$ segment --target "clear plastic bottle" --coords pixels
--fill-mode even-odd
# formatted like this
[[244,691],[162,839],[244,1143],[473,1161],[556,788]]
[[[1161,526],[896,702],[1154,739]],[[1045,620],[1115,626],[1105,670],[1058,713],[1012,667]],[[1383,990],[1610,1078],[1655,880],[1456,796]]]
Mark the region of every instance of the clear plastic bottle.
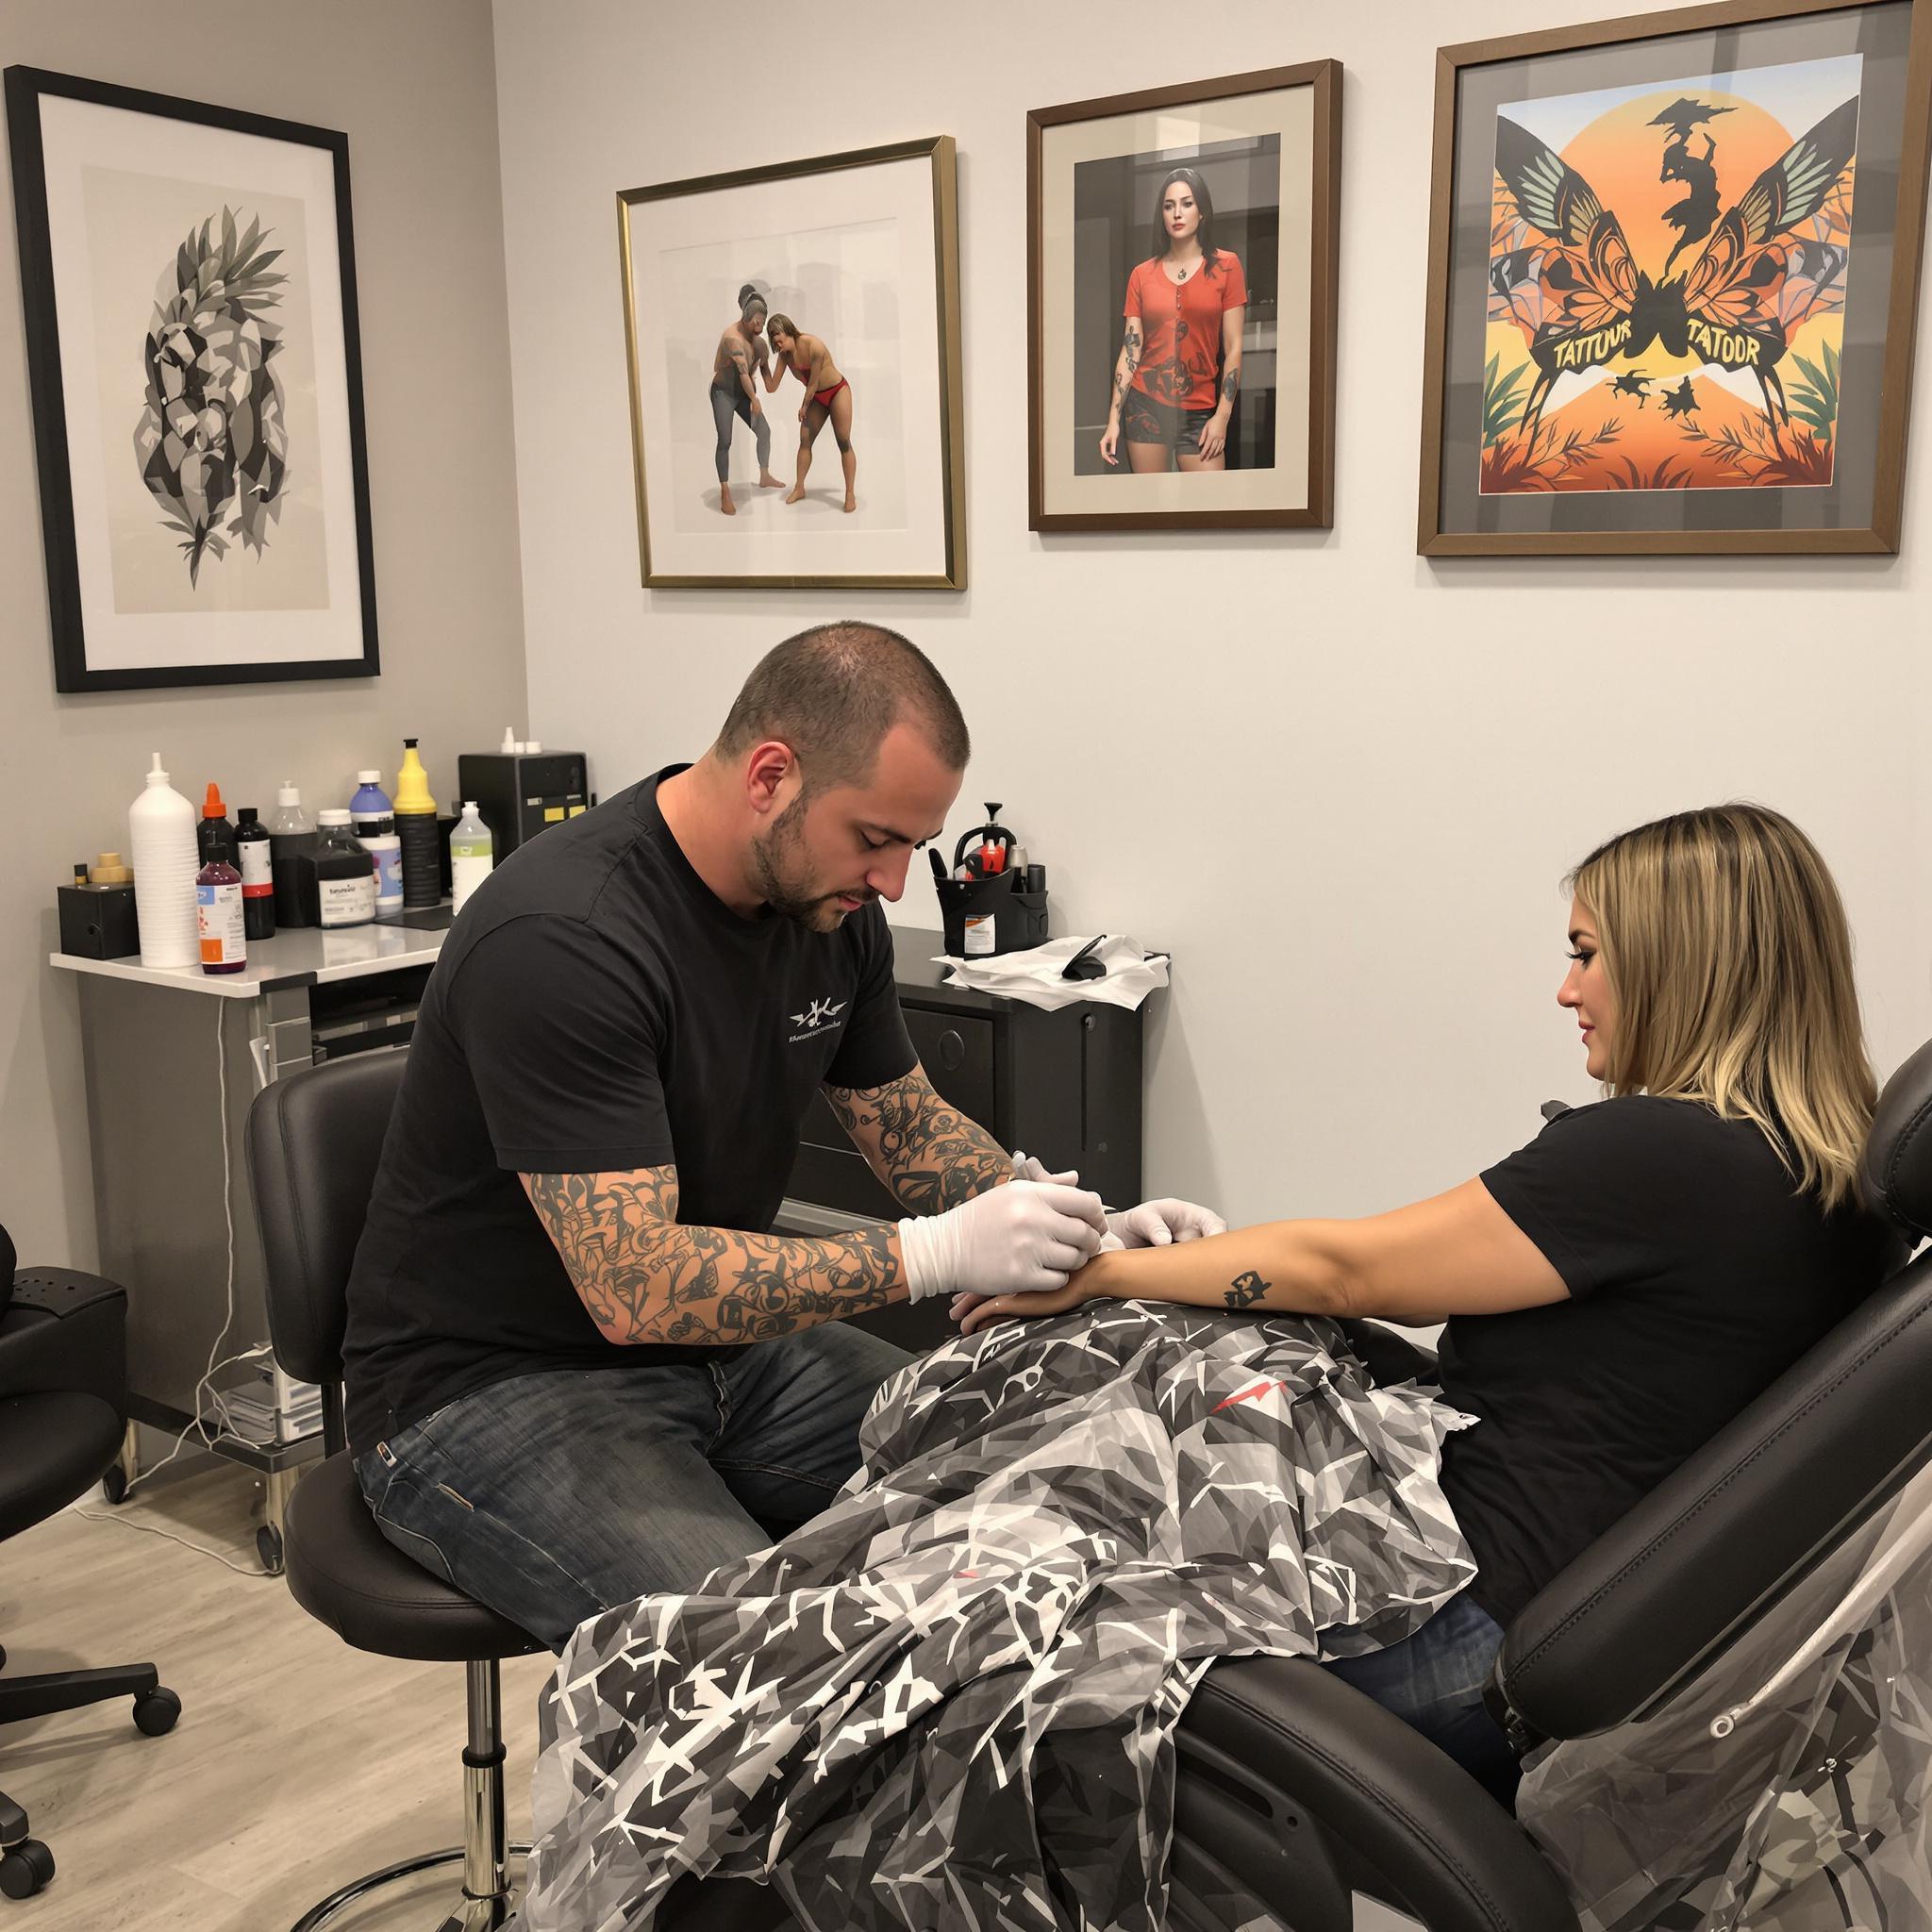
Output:
[[493,866],[493,841],[489,828],[482,821],[476,802],[465,800],[461,817],[450,835],[454,913],[459,914],[470,896],[489,874]]
[[314,824],[302,808],[300,791],[287,779],[277,792],[277,811],[269,824],[275,909],[277,925],[291,929],[310,924],[303,909],[297,860],[313,850],[317,839]]

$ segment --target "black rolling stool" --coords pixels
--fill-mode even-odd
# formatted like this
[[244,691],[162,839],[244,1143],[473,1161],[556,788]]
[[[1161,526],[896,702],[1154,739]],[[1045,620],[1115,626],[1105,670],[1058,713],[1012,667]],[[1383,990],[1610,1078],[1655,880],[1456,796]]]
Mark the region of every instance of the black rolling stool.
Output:
[[266,1266],[268,1313],[276,1359],[289,1374],[323,1389],[325,1457],[300,1480],[288,1507],[285,1539],[286,1575],[296,1602],[355,1647],[391,1657],[460,1662],[466,1666],[468,1737],[463,1754],[464,1835],[462,1845],[408,1858],[345,1885],[302,1916],[292,1932],[315,1932],[346,1907],[396,1879],[440,1864],[462,1861],[464,1897],[441,1932],[486,1932],[506,1923],[510,1907],[508,1856],[505,1823],[499,1660],[542,1650],[540,1641],[432,1575],[385,1541],[362,1500],[346,1446],[341,1382],[346,1286],[405,1063],[405,1050],[387,1050],[343,1059],[270,1084],[254,1102],[248,1126],[248,1159]]
[[[14,1243],[0,1227],[0,1541],[12,1537],[75,1501],[117,1462],[125,1424],[125,1290],[94,1275],[43,1268],[16,1271]],[[160,1736],[172,1729],[182,1707],[175,1692],[160,1686],[154,1664],[0,1677],[0,1725],[128,1696],[136,1724],[144,1735]],[[34,1896],[56,1874],[48,1845],[29,1836],[28,1813],[0,1790],[0,1894],[18,1900]]]

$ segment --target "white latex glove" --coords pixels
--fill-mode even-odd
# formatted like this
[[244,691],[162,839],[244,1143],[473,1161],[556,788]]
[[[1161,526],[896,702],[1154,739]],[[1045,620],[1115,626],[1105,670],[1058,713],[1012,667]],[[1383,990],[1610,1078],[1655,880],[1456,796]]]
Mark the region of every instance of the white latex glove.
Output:
[[1165,1196],[1107,1216],[1108,1229],[1126,1247],[1157,1247],[1226,1233],[1228,1224],[1223,1218],[1199,1205]]
[[[984,1293],[961,1291],[955,1294],[949,1307],[950,1315],[957,1324],[972,1308],[991,1298]],[[1097,1253],[1103,1254],[1122,1250],[1125,1244],[1114,1234],[1108,1233],[1100,1242]]]
[[992,1188],[941,1215],[903,1219],[897,1225],[912,1301],[955,1291],[991,1295],[1055,1290],[1097,1252],[1107,1233],[1105,1208],[1097,1195],[1060,1183],[1019,1180]]

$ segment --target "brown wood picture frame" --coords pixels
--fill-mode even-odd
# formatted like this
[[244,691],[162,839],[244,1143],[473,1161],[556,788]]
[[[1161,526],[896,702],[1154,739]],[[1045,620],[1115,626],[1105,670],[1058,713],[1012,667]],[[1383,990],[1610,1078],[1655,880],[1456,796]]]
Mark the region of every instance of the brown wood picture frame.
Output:
[[[1441,48],[1437,63],[1417,550],[1424,557],[1558,555],[1886,554],[1897,551],[1932,108],[1932,0],[1723,0],[1706,5]],[[1902,8],[1908,17],[1895,142],[1889,143],[1874,175],[1879,182],[1896,157],[1896,199],[1890,225],[1876,235],[1890,250],[1890,279],[1880,297],[1865,296],[1867,332],[1883,341],[1866,358],[1879,364],[1875,390],[1863,399],[1871,449],[1863,475],[1840,476],[1850,458],[1836,448],[1842,413],[1832,417],[1833,486],[1856,482],[1867,508],[1832,522],[1635,528],[1446,528],[1444,497],[1444,446],[1452,382],[1448,362],[1456,319],[1454,283],[1458,187],[1468,201],[1475,191],[1457,177],[1458,120],[1469,76],[1535,59],[1546,63],[1539,76],[1548,94],[1565,92],[1548,82],[1550,57],[1591,49],[1612,50],[1688,36]],[[1756,498],[1756,489],[1671,490],[1678,497]],[[1782,514],[1789,497],[1804,508],[1805,491],[1776,486],[1764,491]],[[1659,62],[1655,87],[1676,86],[1668,56]],[[1749,52],[1735,54],[1725,75],[1740,74],[1753,64]],[[1475,408],[1478,432],[1489,429],[1487,392]],[[1841,404],[1833,366],[1832,404]],[[1769,393],[1763,412],[1776,428]],[[1582,487],[1558,498],[1574,502]]]
[[[1337,330],[1341,121],[1341,66],[1336,59],[1322,59],[1191,83],[1152,89],[1034,110],[1027,114],[1028,458],[1030,529],[1045,532],[1167,528],[1329,528],[1333,523],[1334,389]],[[1307,261],[1308,306],[1305,371],[1296,373],[1307,387],[1306,460],[1275,474],[1294,475],[1293,501],[1195,508],[1169,506],[1114,509],[1052,508],[1045,446],[1047,428],[1043,209],[1046,131],[1072,124],[1302,89],[1310,92],[1311,131],[1308,150],[1309,227]]]

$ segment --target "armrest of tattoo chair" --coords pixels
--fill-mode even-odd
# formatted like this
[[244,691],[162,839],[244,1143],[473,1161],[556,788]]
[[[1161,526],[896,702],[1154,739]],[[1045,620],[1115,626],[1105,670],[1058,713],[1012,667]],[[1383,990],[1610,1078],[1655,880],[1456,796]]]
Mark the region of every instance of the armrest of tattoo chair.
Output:
[[1413,1914],[1433,1932],[1574,1932],[1577,1923],[1558,1879],[1511,1816],[1440,1749],[1353,1688],[1307,1659],[1249,1658],[1218,1663],[1205,1675],[1179,1724],[1174,1877],[1208,1927],[1245,1924],[1258,1903],[1294,1932],[1350,1932],[1355,1890]]

